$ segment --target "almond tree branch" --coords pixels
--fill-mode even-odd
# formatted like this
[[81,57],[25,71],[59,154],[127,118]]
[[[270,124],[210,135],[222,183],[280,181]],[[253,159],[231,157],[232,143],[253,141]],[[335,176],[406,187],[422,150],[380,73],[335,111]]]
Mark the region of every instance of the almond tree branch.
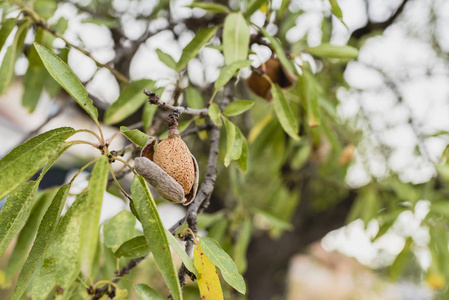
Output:
[[369,34],[375,31],[382,30],[384,30],[395,22],[395,21],[402,13],[404,9],[404,8],[409,0],[403,0],[401,4],[398,7],[395,13],[390,16],[387,20],[383,22],[379,22],[375,23],[368,19],[368,23],[363,27],[356,30],[351,34],[351,38],[356,39],[358,40],[364,36]]
[[158,96],[154,93],[147,89],[145,89],[143,93],[149,97],[149,103],[152,104],[157,105],[161,107],[166,108],[173,111],[177,111],[181,114],[183,113],[185,114],[202,116],[203,117],[208,115],[208,109],[206,108],[200,109],[196,109],[190,108],[186,106],[174,106],[160,101]]
[[64,36],[60,34],[55,30],[48,25],[45,21],[40,19],[41,20],[35,20],[36,24],[36,25],[41,27],[52,34],[56,37],[61,39],[69,46],[79,51],[94,61],[97,66],[97,67],[101,67],[105,68],[111,72],[116,78],[116,79],[125,84],[129,84],[130,80],[124,75],[114,68],[107,64],[104,64],[95,59],[91,53],[84,49],[80,47],[75,45],[67,40]]

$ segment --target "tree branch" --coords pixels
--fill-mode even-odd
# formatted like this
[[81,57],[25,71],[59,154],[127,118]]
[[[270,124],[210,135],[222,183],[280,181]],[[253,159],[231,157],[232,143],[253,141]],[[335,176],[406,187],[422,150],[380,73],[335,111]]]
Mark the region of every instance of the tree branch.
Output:
[[202,116],[203,117],[208,115],[208,109],[206,108],[200,109],[196,109],[190,108],[186,106],[173,106],[164,102],[161,102],[156,94],[147,89],[145,89],[143,93],[149,97],[149,103],[152,104],[157,105],[161,107],[169,109],[173,111],[177,111],[181,114],[183,113],[185,114]]
[[351,34],[351,38],[359,40],[360,39],[364,36],[365,36],[375,31],[377,31],[384,30],[395,22],[395,21],[399,16],[403,12],[404,8],[409,0],[403,0],[401,4],[398,7],[395,13],[390,16],[386,21],[382,22],[375,23],[368,19],[368,23],[363,27],[356,30]]

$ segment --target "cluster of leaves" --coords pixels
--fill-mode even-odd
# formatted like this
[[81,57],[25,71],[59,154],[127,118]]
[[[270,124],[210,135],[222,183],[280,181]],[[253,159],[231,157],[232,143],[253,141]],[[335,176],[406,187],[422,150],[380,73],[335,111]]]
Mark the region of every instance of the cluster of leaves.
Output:
[[[73,181],[58,188],[38,191],[40,181],[55,161],[69,148],[84,142],[66,140],[81,131],[66,127],[45,132],[14,149],[0,161],[0,198],[9,197],[0,213],[0,256],[17,235],[17,242],[6,270],[6,278],[0,284],[6,285],[20,269],[20,274],[12,298],[17,300],[27,291],[38,299],[45,299],[53,290],[56,298],[67,299],[103,289],[107,292],[113,289],[117,299],[126,299],[130,284],[111,280],[116,262],[125,268],[129,260],[151,254],[172,297],[179,300],[190,293],[185,287],[183,296],[169,245],[178,254],[185,266],[197,279],[198,287],[191,295],[200,295],[206,299],[222,299],[223,295],[216,267],[220,269],[223,279],[238,292],[245,293],[246,287],[242,275],[247,269],[246,251],[252,235],[256,229],[265,229],[275,238],[292,227],[290,221],[299,201],[306,165],[318,166],[313,175],[309,198],[318,199],[311,204],[313,213],[333,207],[350,192],[344,182],[347,163],[351,160],[351,142],[356,141],[358,135],[337,122],[335,88],[342,84],[341,67],[359,54],[356,48],[330,45],[329,18],[323,18],[322,44],[316,47],[306,47],[303,39],[291,45],[285,36],[301,12],[288,9],[289,1],[283,1],[280,9],[274,10],[267,1],[252,0],[243,11],[220,4],[195,2],[188,7],[204,10],[208,15],[221,16],[219,24],[208,26],[196,33],[177,61],[159,48],[156,52],[159,60],[180,76],[188,76],[185,71],[189,63],[208,44],[222,52],[225,62],[209,94],[190,83],[184,93],[188,108],[205,111],[180,122],[179,130],[207,125],[222,127],[225,137],[220,144],[219,158],[222,163],[216,185],[217,195],[227,195],[231,186],[233,201],[228,201],[219,212],[198,215],[198,228],[208,230],[208,237],[194,237],[193,263],[170,232],[162,226],[155,202],[144,180],[135,174],[129,195],[123,190],[123,198],[130,199],[132,213],[124,210],[103,225],[99,224],[101,207],[109,176],[116,177],[110,165],[114,160],[128,164],[109,149],[101,128],[97,110],[84,87],[67,64],[69,48],[83,50],[62,37],[69,23],[63,18],[52,20],[58,1],[36,0],[21,2],[13,1],[2,4],[3,12],[20,12],[12,18],[4,18],[0,30],[0,49],[10,41],[0,68],[0,94],[5,92],[13,80],[15,61],[25,49],[29,65],[23,80],[25,90],[21,103],[32,113],[44,89],[51,97],[64,89],[97,124],[99,134],[91,132],[98,140],[99,157],[85,165],[80,171],[94,164],[88,188],[77,196],[75,202],[62,217],[61,212]],[[97,66],[109,69],[122,85],[120,97],[107,108],[101,121],[108,125],[119,125],[127,118],[140,111],[143,131],[120,126],[120,132],[138,147],[143,147],[149,138],[146,133],[151,127],[158,107],[147,102],[141,91],[148,88],[160,95],[164,89],[151,80],[141,79],[131,82],[114,68],[95,61]],[[395,187],[365,187],[352,209],[349,220],[361,218],[366,222],[374,218],[381,220],[380,238],[407,207],[397,207],[408,197],[400,194],[404,187],[398,183]],[[259,43],[268,47],[284,71],[296,79],[287,89],[266,74],[260,74],[269,84],[272,102],[248,94],[248,88],[239,89],[235,79],[242,79],[240,71],[252,65],[250,45]],[[447,235],[435,229],[432,234],[432,253],[436,261],[447,261]],[[164,299],[156,291],[145,284],[132,284],[140,299]],[[318,72],[301,55],[309,55],[336,72]],[[397,259],[394,270],[398,270],[411,252],[411,243],[406,243],[403,253]],[[382,192],[401,196],[397,202],[385,204],[378,201]],[[256,13],[266,14],[267,23],[258,27],[250,19]],[[329,0],[332,13],[342,21],[342,13],[336,0]],[[105,18],[88,20],[112,27],[118,25]],[[208,132],[204,129],[196,133],[203,145],[207,142]],[[267,30],[271,18],[279,29],[275,36]],[[34,44],[23,45],[28,31],[33,31]],[[223,90],[230,86],[234,91],[227,103],[218,99],[228,97]],[[54,38],[63,39],[67,48],[54,48]],[[169,3],[162,1],[154,10],[154,14],[169,7]],[[142,223],[143,233],[135,229],[136,219]],[[27,180],[42,168],[36,181]],[[442,203],[436,214],[448,211]],[[98,282],[87,288],[82,284],[86,282]],[[167,131],[158,133],[160,138],[166,137]],[[377,211],[386,207],[386,212],[379,215]],[[435,272],[442,272],[435,262]],[[102,267],[99,257],[106,261]],[[81,52],[93,59],[87,51]],[[429,223],[436,219],[429,216]],[[253,124],[245,123],[249,118]]]

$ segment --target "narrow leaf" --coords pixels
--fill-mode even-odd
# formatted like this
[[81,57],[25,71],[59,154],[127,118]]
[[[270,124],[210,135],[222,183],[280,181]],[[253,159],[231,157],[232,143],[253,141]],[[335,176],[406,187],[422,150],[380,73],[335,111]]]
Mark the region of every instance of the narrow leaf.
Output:
[[315,56],[319,56],[324,57],[333,58],[352,59],[357,58],[358,54],[358,49],[355,48],[350,46],[336,46],[328,43],[324,43],[316,47],[310,48],[308,50],[309,53]]
[[221,13],[229,13],[231,12],[228,7],[225,6],[221,4],[216,3],[204,2],[193,2],[193,3],[185,7],[194,8],[198,8],[203,9],[210,12]]
[[27,254],[34,239],[39,225],[43,217],[45,212],[49,206],[57,191],[54,187],[39,194],[26,223],[19,235],[13,251],[9,259],[5,274],[7,283],[17,271],[19,271],[26,259]]
[[0,160],[0,182],[2,183],[0,186],[0,199],[4,198],[7,195],[37,172],[53,155],[65,148],[66,143],[64,141],[75,133],[74,129],[69,127],[63,127],[40,134],[15,148]]
[[174,300],[182,299],[182,295],[176,271],[169,247],[166,234],[158,213],[157,208],[144,179],[139,176],[135,176],[131,185],[131,190],[134,201],[135,208],[139,215],[146,238],[150,249],[166,283]]
[[103,26],[105,26],[109,28],[113,28],[117,26],[117,22],[116,19],[112,18],[107,18],[105,17],[101,18],[97,16],[94,18],[87,18],[82,20],[81,23],[88,23]]
[[114,255],[117,257],[127,257],[132,258],[141,257],[150,253],[150,249],[148,245],[148,243],[145,237],[146,236],[137,236],[123,243],[117,250]]
[[343,15],[341,9],[338,4],[337,0],[329,0],[329,2],[331,6],[332,13],[339,19],[344,26],[348,29],[348,28],[344,21],[343,20]]
[[247,268],[247,251],[251,237],[251,233],[252,229],[251,220],[247,219],[243,224],[239,232],[237,240],[234,247],[234,253],[233,257],[236,264],[238,268],[239,272],[243,274]]
[[238,71],[242,68],[250,66],[252,62],[251,60],[238,60],[231,63],[226,66],[221,70],[218,79],[215,81],[214,86],[215,90],[217,90],[223,87],[231,78],[235,76]]
[[252,14],[256,11],[263,5],[267,3],[267,0],[251,0],[248,5],[246,10],[244,13],[244,17],[248,19],[249,19]]
[[20,299],[25,291],[35,272],[41,263],[46,252],[53,238],[57,225],[59,221],[61,212],[68,194],[70,186],[70,184],[66,184],[60,188],[44,216],[38,230],[35,242],[34,243],[29,255],[21,271],[15,288],[11,297],[12,300]]
[[276,54],[278,58],[281,62],[284,67],[291,73],[294,74],[295,72],[293,65],[287,57],[282,46],[278,40],[274,37],[269,34],[263,27],[259,27],[263,35],[269,40],[272,47],[273,47]]
[[245,282],[243,278],[238,272],[237,267],[231,258],[220,246],[216,241],[210,238],[206,237],[201,237],[199,243],[204,252],[214,265],[218,267],[227,283],[231,285],[235,289],[244,295],[246,292],[246,287]]
[[149,138],[149,136],[141,131],[137,129],[130,130],[125,126],[121,126],[120,129],[123,134],[131,141],[137,145],[141,147],[144,147],[146,144]]
[[241,153],[239,157],[236,162],[237,162],[237,165],[241,171],[245,172],[247,171],[248,151],[248,143],[245,136],[243,134],[237,126],[236,129],[236,140],[238,140],[241,145]]
[[68,290],[75,280],[78,275],[80,270],[79,257],[79,251],[81,244],[81,226],[87,204],[87,197],[88,193],[85,192],[77,196],[75,201],[61,220],[55,235],[55,237],[49,249],[47,257],[54,263],[54,268],[55,284],[60,286],[63,290],[63,294],[59,295],[62,297],[67,296],[69,292]]
[[220,118],[221,113],[220,110],[220,109],[217,104],[213,103],[212,102],[208,109],[208,113],[210,118],[214,124],[218,126],[222,126],[222,122]]
[[8,47],[1,63],[0,72],[0,95],[2,95],[9,87],[13,77],[14,73],[15,63],[18,57],[19,51],[22,47],[26,34],[28,29],[31,24],[31,20],[26,20],[19,25],[17,31],[12,44]]
[[135,231],[136,219],[132,213],[126,210],[124,210],[119,213],[110,219],[106,222],[103,229],[104,235],[104,244],[108,247],[112,248],[114,251],[118,249],[121,244],[130,239],[134,237]]
[[235,149],[234,145],[235,143],[235,138],[236,132],[235,125],[230,121],[226,118],[224,118],[224,122],[226,130],[226,154],[224,160],[224,164],[227,168],[228,167],[232,159],[231,157],[235,155],[232,151],[239,150],[241,151],[241,146],[240,149]]
[[106,110],[105,115],[103,121],[107,124],[115,124],[123,120],[131,115],[136,111],[144,104],[147,99],[147,97],[143,92],[144,89],[150,89],[150,90],[154,88],[154,81],[146,79],[140,79],[142,80],[135,81],[131,83],[124,88],[120,94],[119,98]]
[[224,23],[223,34],[223,49],[225,60],[228,65],[235,61],[241,60],[245,60],[248,55],[250,35],[249,27],[241,12],[237,13],[232,13],[227,16]]
[[16,23],[16,22],[15,18],[9,18],[11,19],[7,19],[1,23],[0,34],[0,50],[2,49],[8,37],[14,28]]
[[199,243],[196,243],[193,251],[194,255],[194,263],[195,267],[198,271],[199,275],[197,278],[198,286],[200,291],[201,299],[214,299],[218,300],[223,299],[223,294],[218,276],[215,265],[211,261],[205,254],[202,249]]
[[145,284],[137,284],[133,286],[135,290],[139,300],[166,300],[166,298],[162,296],[156,291],[147,285]]
[[54,0],[35,0],[33,6],[38,15],[44,18],[44,19],[48,19],[52,16],[53,16],[56,10],[58,5],[58,1]]
[[80,258],[83,272],[87,277],[91,273],[98,242],[100,213],[101,211],[103,196],[106,187],[108,176],[108,158],[103,155],[96,163],[92,171],[91,178],[89,183],[86,208],[81,226],[81,238],[82,242],[80,250]]
[[79,272],[78,253],[80,242],[80,226],[82,219],[82,213],[85,207],[86,193],[81,193],[77,198],[64,217],[62,217],[56,230],[55,235],[45,255],[42,265],[34,278],[31,293],[32,299],[41,300],[45,300],[57,284],[61,289],[58,296],[63,297],[69,295],[67,289],[75,279]]
[[37,190],[39,182],[31,181],[24,184],[17,190],[7,198],[6,203],[0,211],[0,257],[1,257],[9,244],[14,237],[21,229],[25,223],[28,217],[32,207],[35,194]]
[[204,101],[201,93],[198,89],[189,86],[186,91],[186,97],[187,103],[190,108],[201,109],[204,107]]
[[243,100],[237,100],[232,102],[223,110],[223,114],[227,116],[234,116],[239,115],[250,109],[254,104],[254,102],[253,101]]
[[143,112],[142,115],[143,128],[146,133],[150,127],[151,127],[155,113],[156,113],[158,107],[157,105],[153,105],[148,102],[146,102],[144,106]]
[[33,43],[45,67],[55,81],[59,83],[66,91],[89,115],[93,120],[97,121],[98,117],[98,110],[93,106],[93,101],[89,98],[86,90],[78,78],[64,61],[45,47],[37,43]]
[[159,49],[156,49],[156,52],[160,61],[164,63],[165,65],[174,70],[177,70],[177,64],[173,57]]
[[273,104],[275,111],[277,117],[281,125],[285,132],[289,135],[295,140],[299,140],[300,138],[298,135],[298,125],[297,120],[294,116],[292,111],[289,105],[286,100],[284,95],[281,89],[278,85],[272,85],[271,90],[273,97]]
[[194,266],[193,262],[192,261],[187,254],[182,248],[176,239],[170,232],[166,230],[166,234],[167,236],[168,242],[173,249],[178,255],[181,259],[187,269],[198,277],[199,275],[197,271]]
[[203,30],[196,34],[192,40],[184,49],[180,59],[177,64],[177,72],[181,71],[187,66],[188,62],[196,56],[201,49],[215,34],[218,28],[213,26],[212,28],[208,28]]

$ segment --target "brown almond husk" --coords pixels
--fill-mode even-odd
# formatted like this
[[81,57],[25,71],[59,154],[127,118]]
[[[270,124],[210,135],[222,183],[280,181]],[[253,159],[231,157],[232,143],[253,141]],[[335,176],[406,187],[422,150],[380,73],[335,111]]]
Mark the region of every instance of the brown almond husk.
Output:
[[284,68],[279,59],[275,58],[270,58],[253,72],[247,80],[248,86],[254,93],[263,98],[271,102],[272,98],[271,92],[270,90],[271,86],[267,79],[262,75],[265,74],[270,78],[273,83],[278,84],[282,88],[287,88],[293,85],[297,80],[296,76]]

